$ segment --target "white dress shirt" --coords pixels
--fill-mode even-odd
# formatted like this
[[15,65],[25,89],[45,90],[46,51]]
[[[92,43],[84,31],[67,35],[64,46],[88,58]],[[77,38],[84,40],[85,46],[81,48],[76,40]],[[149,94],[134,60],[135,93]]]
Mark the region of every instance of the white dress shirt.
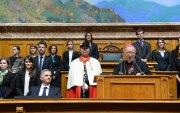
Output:
[[41,85],[39,93],[39,96],[42,96],[44,88],[45,87],[47,87],[46,92],[46,96],[50,95],[49,94],[50,83],[48,86],[44,86],[42,83]]
[[164,58],[164,56],[165,50],[161,51],[159,51],[162,57]]
[[29,83],[30,79],[29,72],[27,69],[25,73],[25,77],[24,90],[24,96],[26,96],[29,91]]
[[73,50],[69,50],[69,67],[70,65],[72,60]]

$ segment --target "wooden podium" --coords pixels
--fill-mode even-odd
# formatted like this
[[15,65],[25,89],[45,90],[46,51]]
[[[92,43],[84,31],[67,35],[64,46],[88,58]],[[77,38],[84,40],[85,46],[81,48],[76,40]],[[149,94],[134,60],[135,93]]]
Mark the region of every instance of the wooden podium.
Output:
[[97,84],[97,98],[100,99],[108,98],[127,99],[169,99],[170,97],[169,91],[170,87],[170,80],[168,75],[155,75],[157,76],[149,75],[143,75],[139,76],[133,75],[116,75],[112,76],[104,75],[99,75],[101,76],[96,76],[95,82],[96,80]]

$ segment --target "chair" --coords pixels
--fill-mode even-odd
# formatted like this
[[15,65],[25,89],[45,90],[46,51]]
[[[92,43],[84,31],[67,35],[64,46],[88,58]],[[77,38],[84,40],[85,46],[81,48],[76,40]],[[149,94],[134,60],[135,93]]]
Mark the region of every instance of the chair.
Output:
[[123,54],[122,50],[121,50],[117,47],[113,45],[112,46],[112,42],[110,45],[104,47],[101,52],[102,52],[101,59],[102,57],[102,62],[119,62],[123,57],[123,56],[122,52]]

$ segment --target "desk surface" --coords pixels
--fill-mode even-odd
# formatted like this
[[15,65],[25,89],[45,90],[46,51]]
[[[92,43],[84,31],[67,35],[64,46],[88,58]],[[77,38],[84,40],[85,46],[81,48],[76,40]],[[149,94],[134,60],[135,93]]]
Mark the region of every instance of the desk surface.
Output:
[[81,113],[89,112],[87,113],[94,113],[94,112],[98,113],[98,112],[102,113],[106,112],[111,113],[139,113],[153,113],[179,113],[180,111],[180,100],[175,99],[161,100],[129,100],[109,99],[11,99],[7,100],[0,100],[1,109],[0,110],[1,113],[16,113],[14,112],[22,113],[26,113],[24,112],[31,113],[63,113],[67,112],[76,113],[82,112]]

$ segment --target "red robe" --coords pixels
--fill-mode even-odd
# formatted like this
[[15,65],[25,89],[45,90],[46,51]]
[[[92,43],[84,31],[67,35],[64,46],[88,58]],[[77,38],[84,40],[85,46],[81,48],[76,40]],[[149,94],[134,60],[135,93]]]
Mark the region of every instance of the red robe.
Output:
[[[73,87],[67,90],[66,98],[81,98],[81,91],[82,87],[80,86],[77,86]],[[89,98],[96,98],[97,94],[96,86],[89,86]]]

